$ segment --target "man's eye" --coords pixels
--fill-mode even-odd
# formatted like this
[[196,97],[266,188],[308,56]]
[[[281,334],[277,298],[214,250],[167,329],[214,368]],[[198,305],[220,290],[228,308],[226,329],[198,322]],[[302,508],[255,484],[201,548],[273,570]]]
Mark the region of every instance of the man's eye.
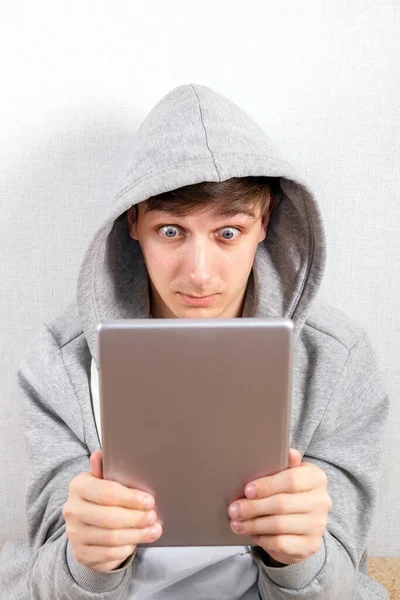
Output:
[[177,237],[182,230],[177,226],[167,225],[159,228],[159,232],[164,236],[169,238],[173,238]]
[[223,239],[229,240],[236,239],[240,233],[240,232],[237,228],[233,227],[225,227],[220,230],[220,234]]

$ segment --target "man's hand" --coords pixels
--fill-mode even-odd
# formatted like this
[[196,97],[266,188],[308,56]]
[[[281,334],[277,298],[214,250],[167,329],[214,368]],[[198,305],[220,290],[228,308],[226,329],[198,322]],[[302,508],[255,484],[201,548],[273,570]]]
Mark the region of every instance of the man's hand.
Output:
[[324,471],[311,463],[301,462],[301,455],[298,450],[290,449],[289,458],[289,468],[276,474],[255,480],[245,487],[245,498],[230,504],[228,513],[231,518],[231,528],[235,533],[251,536],[255,544],[261,547],[273,560],[284,565],[297,563],[314,554],[320,549],[322,537],[327,525],[327,516],[332,507],[332,501],[327,491],[327,477]]
[[132,554],[139,543],[151,542],[160,537],[162,529],[154,509],[155,503],[153,496],[122,485],[116,482],[102,479],[102,451],[95,451],[90,458],[91,472],[80,473],[70,482],[68,499],[63,508],[62,514],[66,522],[66,534],[70,542],[73,557],[83,565],[99,572],[111,571],[121,565],[124,560]]

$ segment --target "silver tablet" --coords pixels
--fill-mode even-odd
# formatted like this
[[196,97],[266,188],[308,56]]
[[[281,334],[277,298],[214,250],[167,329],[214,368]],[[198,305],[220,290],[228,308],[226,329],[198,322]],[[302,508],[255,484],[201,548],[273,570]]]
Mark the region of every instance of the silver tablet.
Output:
[[288,467],[291,404],[293,323],[287,319],[140,319],[105,321],[98,325],[97,338],[104,477],[151,493],[155,496],[157,512],[163,526],[163,535],[151,546],[183,546],[250,545],[252,539],[232,533],[229,525],[228,506],[230,502],[244,496],[244,486],[253,479],[275,473]]

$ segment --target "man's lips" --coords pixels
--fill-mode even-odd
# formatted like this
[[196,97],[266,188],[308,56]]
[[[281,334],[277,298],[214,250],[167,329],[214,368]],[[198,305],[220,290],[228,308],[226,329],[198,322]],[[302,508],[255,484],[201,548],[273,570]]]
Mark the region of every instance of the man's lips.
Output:
[[182,295],[193,298],[206,298],[212,296],[217,294],[208,294],[200,295],[190,294],[183,292],[178,292]]
[[179,296],[181,297],[185,304],[188,304],[194,306],[205,306],[210,304],[215,301],[219,293],[202,296],[197,296],[184,293],[178,292]]

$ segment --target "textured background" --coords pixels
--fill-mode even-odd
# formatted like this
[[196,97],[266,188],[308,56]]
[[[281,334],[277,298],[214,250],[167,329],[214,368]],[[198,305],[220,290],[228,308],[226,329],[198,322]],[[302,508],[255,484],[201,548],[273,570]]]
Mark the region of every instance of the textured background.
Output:
[[57,315],[75,294],[76,274],[87,243],[113,198],[127,163],[133,130],[156,102],[175,86],[190,82],[208,85],[231,98],[253,115],[298,169],[308,177],[321,204],[327,231],[329,259],[321,295],[344,311],[366,329],[375,348],[392,399],[380,497],[369,545],[371,555],[400,556],[400,483],[398,454],[400,450],[400,235],[400,101],[399,36],[400,14],[398,1],[311,0],[307,2],[252,0],[153,1],[83,2],[54,3],[44,0],[29,3],[18,0],[3,8],[0,23],[0,66],[2,90],[0,96],[0,230],[0,326],[1,330],[0,411],[0,544],[7,538],[25,536],[23,505],[25,462],[15,372],[26,345],[40,323]]

